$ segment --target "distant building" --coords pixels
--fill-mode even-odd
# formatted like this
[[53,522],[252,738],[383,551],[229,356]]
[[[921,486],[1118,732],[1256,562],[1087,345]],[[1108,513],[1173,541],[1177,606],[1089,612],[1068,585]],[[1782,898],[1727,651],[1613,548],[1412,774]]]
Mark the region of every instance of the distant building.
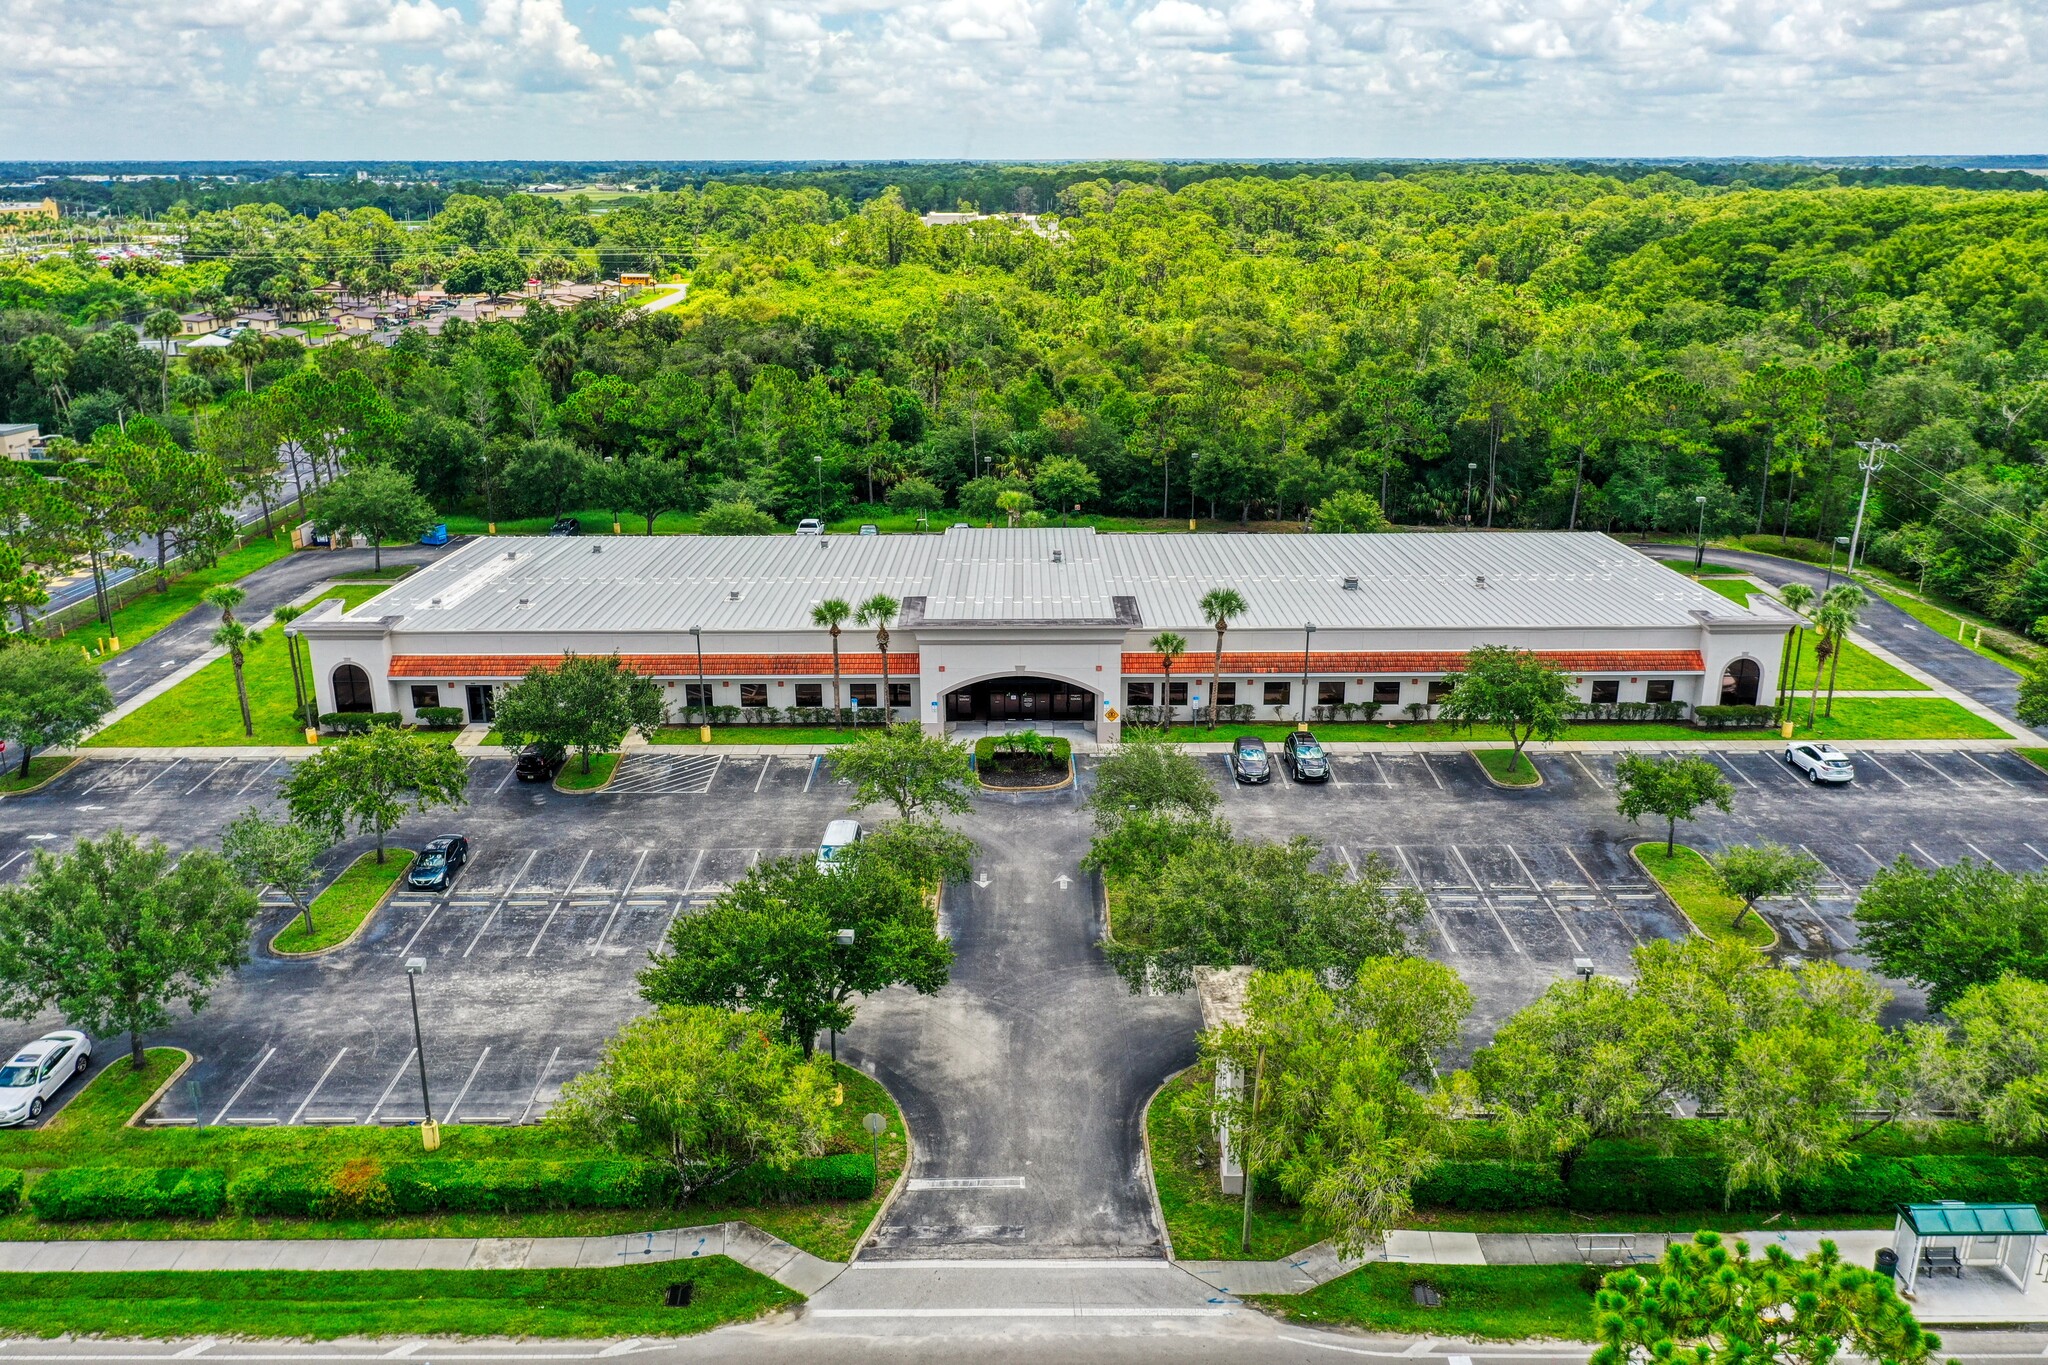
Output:
[[625,288],[640,288],[651,287],[654,283],[654,276],[650,273],[630,273],[622,273],[619,277],[619,284]]
[[18,218],[45,217],[54,220],[61,218],[60,206],[53,198],[46,197],[40,200],[0,200],[0,217]]
[[41,452],[41,437],[37,424],[0,424],[0,457],[15,460],[35,459]]

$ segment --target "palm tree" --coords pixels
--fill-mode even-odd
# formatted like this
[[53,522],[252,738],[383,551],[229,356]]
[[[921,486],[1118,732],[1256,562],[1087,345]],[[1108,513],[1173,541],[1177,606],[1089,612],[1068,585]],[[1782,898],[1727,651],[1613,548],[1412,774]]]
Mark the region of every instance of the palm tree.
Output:
[[220,585],[209,589],[203,595],[203,601],[221,610],[221,620],[210,641],[214,646],[226,650],[233,669],[245,736],[253,738],[253,722],[245,677],[245,651],[261,643],[262,633],[233,618],[233,611],[246,597],[244,590],[230,585]]
[[245,392],[253,392],[253,370],[262,357],[263,343],[261,336],[254,329],[246,329],[232,339],[226,348],[226,353],[230,359],[240,364],[243,370],[245,379]]
[[[1847,633],[1857,618],[1856,605],[1837,598],[1833,589],[1823,599],[1811,616],[1817,633],[1816,650],[1816,665],[1810,692],[1807,726],[1814,726],[1823,669],[1842,647]],[[1830,709],[1834,690],[1830,684]]]
[[882,665],[882,689],[881,700],[885,725],[893,721],[893,710],[890,706],[889,687],[889,635],[888,626],[900,610],[901,604],[896,598],[878,592],[861,604],[854,617],[859,625],[875,627]]
[[1204,619],[1213,620],[1216,634],[1208,722],[1209,729],[1215,728],[1219,714],[1220,679],[1226,632],[1230,621],[1247,613],[1248,604],[1241,594],[1229,588],[1215,588],[1205,594],[1198,605]]
[[159,343],[160,353],[160,411],[168,412],[167,384],[169,349],[170,340],[178,335],[182,325],[178,313],[165,307],[152,313],[144,320],[141,330],[144,336]]
[[1162,632],[1153,636],[1149,643],[1150,650],[1162,655],[1163,671],[1161,720],[1162,728],[1170,728],[1172,722],[1171,709],[1171,675],[1173,664],[1185,651],[1188,643],[1183,636],[1172,632]]
[[[1789,707],[1796,696],[1797,681],[1806,628],[1802,625],[1789,633],[1781,654],[1780,686],[1779,691],[1781,704]],[[1802,583],[1786,583],[1779,591],[1778,596],[1785,605],[1796,613],[1803,615],[1813,602],[1816,595],[1811,587]]]
[[853,614],[850,605],[842,599],[828,598],[816,604],[811,613],[812,624],[829,629],[832,651],[832,701],[835,726],[844,725],[841,698],[841,673],[840,650],[841,623]]
[[1840,658],[1846,647],[1849,633],[1860,621],[1860,613],[1866,599],[1861,589],[1851,584],[1842,584],[1832,588],[1823,596],[1823,611],[1833,611],[1836,628],[1830,633],[1833,646],[1831,650],[1828,686],[1829,698],[1824,714],[1831,719]]
[[[295,697],[294,717],[300,725],[310,724],[306,702],[305,680],[297,648],[297,638],[294,633],[286,631],[286,647],[293,678]],[[287,604],[275,608],[272,619],[282,629],[311,609],[307,606],[296,606]]]

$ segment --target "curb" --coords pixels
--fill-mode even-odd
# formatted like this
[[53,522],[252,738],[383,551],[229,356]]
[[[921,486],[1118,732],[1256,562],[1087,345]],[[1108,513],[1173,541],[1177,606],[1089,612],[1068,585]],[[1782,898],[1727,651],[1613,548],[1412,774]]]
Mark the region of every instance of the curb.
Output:
[[[1643,846],[1654,845],[1654,839],[1629,845],[1630,858],[1644,871],[1647,878],[1669,904],[1679,913],[1695,936],[1712,941],[1712,937],[1704,933],[1690,914],[1676,899],[1640,857],[1637,850]],[[1768,953],[1783,948],[1783,937],[1776,925],[1760,913],[1753,910],[1745,910],[1745,915],[1753,915],[1770,930],[1772,937],[1770,944],[1759,947],[1759,951]],[[1684,848],[1705,860],[1705,854],[1686,845],[1675,846]]]
[[[560,785],[560,772],[550,784],[553,791],[574,797],[593,796],[607,790],[615,779],[623,766],[626,755],[622,752],[616,755],[611,771],[602,783],[594,787],[584,788],[565,788]],[[567,771],[570,762],[575,760],[571,759],[565,760],[562,771]]]
[[28,795],[39,791],[65,774],[75,765],[84,759],[84,755],[74,752],[66,756],[60,756],[57,761],[60,765],[46,771],[45,775],[30,785],[0,794],[0,799]]
[[[1546,785],[1540,770],[1533,764],[1533,756],[1525,751],[1522,756],[1534,775],[1534,780],[1526,783],[1509,783],[1497,778],[1478,757],[1479,750],[1469,749],[1465,752],[1472,756],[1474,762],[1488,782],[1495,788],[1510,791],[1530,791],[1539,789]],[[1490,750],[1487,752],[1512,752],[1500,750]]]
[[878,1075],[868,1072],[864,1075],[883,1090],[895,1106],[904,1130],[906,1148],[904,1162],[892,1187],[873,1217],[857,1239],[847,1264],[859,1259],[860,1253],[874,1235],[906,1186],[914,1162],[916,1150],[914,1134],[906,1112],[898,1099]]
[[1166,1088],[1182,1075],[1186,1074],[1193,1067],[1185,1067],[1173,1072],[1160,1081],[1146,1101],[1140,1113],[1140,1125],[1142,1144],[1146,1165],[1146,1183],[1153,1211],[1159,1227],[1166,1260],[1171,1264],[1176,1261],[1170,1232],[1157,1191],[1156,1166],[1150,1139],[1149,1122],[1150,1109]]
[[[378,901],[364,915],[354,930],[342,940],[320,948],[304,950],[281,950],[274,946],[276,938],[301,917],[296,913],[265,943],[265,949],[274,957],[289,960],[299,960],[315,958],[336,952],[351,945],[364,933],[404,882],[405,873],[402,869],[400,874],[387,888]],[[344,875],[365,857],[374,857],[374,850],[369,850],[351,862],[341,875]],[[406,850],[406,869],[418,855]]]
[[134,1112],[122,1125],[127,1128],[141,1128],[145,1117],[196,1062],[196,1056],[188,1050],[180,1048],[183,1059],[173,1072]]

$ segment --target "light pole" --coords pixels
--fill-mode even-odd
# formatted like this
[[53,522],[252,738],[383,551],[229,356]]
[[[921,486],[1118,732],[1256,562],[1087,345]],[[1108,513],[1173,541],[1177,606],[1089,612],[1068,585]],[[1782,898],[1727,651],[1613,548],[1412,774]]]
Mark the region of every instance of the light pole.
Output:
[[814,465],[816,472],[816,484],[817,514],[822,524],[823,517],[822,482],[822,455],[814,455]]
[[1832,539],[1830,547],[1830,558],[1826,574],[1824,578],[1823,597],[1832,585],[1836,556],[1840,551],[1848,546],[1850,542],[1848,537],[1837,536]]
[[1885,469],[1887,452],[1895,452],[1900,448],[1894,443],[1874,439],[1855,443],[1866,453],[1857,461],[1863,476],[1863,484],[1855,518],[1847,561],[1844,574],[1853,574],[1860,542],[1860,534],[1873,475]]
[[878,1189],[879,1177],[879,1138],[886,1129],[887,1121],[882,1114],[870,1112],[863,1118],[863,1126],[871,1137],[871,1162],[875,1171],[875,1179],[870,1191]]
[[1698,521],[1696,532],[1696,544],[1695,567],[1696,572],[1703,567],[1704,543],[1704,515],[1708,499],[1703,495],[1695,495]]
[[705,675],[701,636],[702,626],[694,626],[690,628],[695,646],[700,708],[700,741],[708,745],[711,741],[709,721],[709,693]]
[[[856,930],[849,928],[835,930],[833,942],[836,948],[849,948],[856,942]],[[831,1029],[831,1039],[830,1054],[833,1062],[837,1064],[837,1037],[836,1024]]]
[[1297,729],[1307,731],[1309,674],[1310,668],[1310,647],[1312,635],[1317,631],[1317,625],[1307,622],[1304,626],[1304,647],[1302,673],[1302,695],[1298,714]]
[[1464,516],[1465,522],[1469,530],[1472,523],[1472,506],[1474,494],[1474,483],[1477,466],[1476,462],[1468,462],[1468,482]]
[[415,1050],[422,1093],[423,1119],[421,1130],[424,1149],[430,1151],[437,1150],[440,1144],[438,1129],[432,1114],[417,1001],[416,980],[426,967],[425,957],[415,956],[407,959],[405,965],[415,1038]]

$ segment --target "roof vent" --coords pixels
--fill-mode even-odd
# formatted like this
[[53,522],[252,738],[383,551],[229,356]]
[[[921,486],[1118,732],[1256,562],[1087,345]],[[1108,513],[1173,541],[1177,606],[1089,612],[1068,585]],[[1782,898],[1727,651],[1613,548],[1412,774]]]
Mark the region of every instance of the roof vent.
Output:
[[1055,548],[1051,553],[1052,562],[1056,564],[1064,562],[1064,550]]
[[522,608],[529,607],[532,605],[532,599],[523,597],[518,600],[517,605]]
[[508,551],[505,555],[505,560],[515,560],[517,556],[516,552],[512,551]]
[[1342,584],[1343,589],[1347,591],[1358,591],[1360,587],[1360,580],[1356,577],[1347,576],[1343,579]]
[[439,606],[442,600],[438,595],[430,600],[429,606]]
[[1479,589],[1485,589],[1487,585],[1486,575],[1482,574],[1476,575],[1475,587]]
[[590,553],[594,554],[602,553],[602,545],[595,543],[591,545]]
[[729,590],[728,601],[733,602],[737,602],[741,600],[741,592],[737,589]]

